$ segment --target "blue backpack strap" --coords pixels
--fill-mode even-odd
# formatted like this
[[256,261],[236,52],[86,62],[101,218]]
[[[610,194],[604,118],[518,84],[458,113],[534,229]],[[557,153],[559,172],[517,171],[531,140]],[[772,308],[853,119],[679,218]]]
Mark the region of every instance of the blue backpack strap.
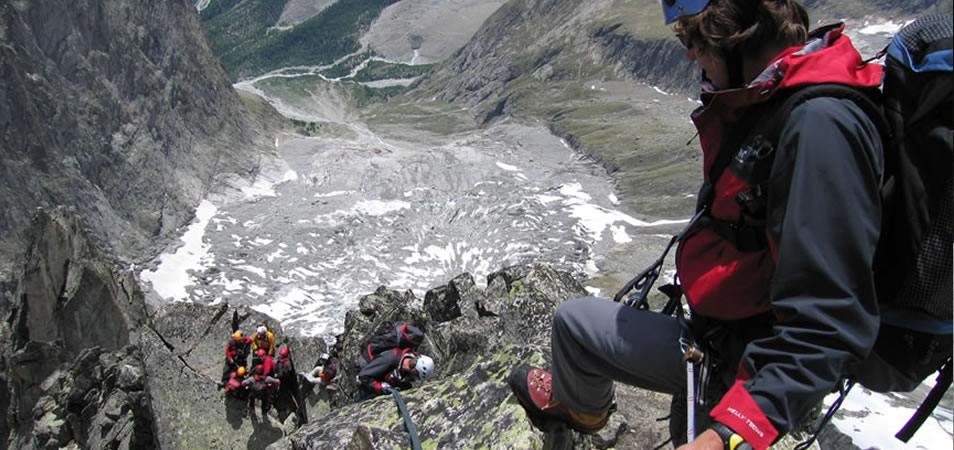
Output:
[[902,29],[892,40],[887,49],[888,55],[894,58],[901,64],[915,73],[934,71],[951,72],[954,68],[954,51],[952,51],[952,17],[947,15],[930,15],[921,18]]

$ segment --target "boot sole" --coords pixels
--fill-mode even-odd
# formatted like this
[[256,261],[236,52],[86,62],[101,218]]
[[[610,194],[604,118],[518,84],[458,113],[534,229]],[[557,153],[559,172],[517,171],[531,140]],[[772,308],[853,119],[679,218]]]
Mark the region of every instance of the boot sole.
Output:
[[[538,409],[533,405],[532,401],[526,400],[518,393],[522,391],[518,387],[521,381],[511,376],[509,382],[511,389],[528,418],[534,427],[544,432],[551,433],[563,432],[570,429],[587,434],[593,434],[594,431],[583,429],[576,427],[571,423],[552,416],[541,413],[533,412]],[[524,379],[523,383],[527,382]]]

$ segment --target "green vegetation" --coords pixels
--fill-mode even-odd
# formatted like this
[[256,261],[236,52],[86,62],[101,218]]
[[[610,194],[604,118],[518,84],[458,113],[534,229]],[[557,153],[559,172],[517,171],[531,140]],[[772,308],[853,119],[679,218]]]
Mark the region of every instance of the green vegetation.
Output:
[[202,20],[214,52],[222,61],[230,75],[235,80],[234,64],[226,63],[244,54],[243,49],[254,47],[266,34],[268,30],[279,18],[287,0],[211,0],[208,6],[199,13]]
[[392,63],[376,60],[372,60],[351,79],[357,81],[364,82],[387,79],[403,79],[416,77],[425,74],[433,68],[436,64],[412,65]]
[[[673,33],[670,27],[664,24],[658,2],[635,2],[627,0],[615,0],[614,5],[606,10],[610,12],[603,23],[597,24],[597,28],[607,28],[618,24],[619,28],[616,32],[620,34],[629,34],[643,40],[659,39],[672,37]],[[645,3],[656,3],[650,5]]]
[[320,130],[321,126],[318,122],[310,121],[304,121],[296,119],[290,119],[292,123],[296,127],[296,131],[307,136],[312,136],[317,135]]
[[346,84],[351,92],[354,103],[358,108],[363,108],[375,102],[385,101],[390,98],[397,96],[405,92],[407,88],[403,86],[393,86],[381,88],[374,88],[352,83]]
[[314,17],[288,30],[281,30],[270,28],[278,19],[287,0],[249,0],[236,4],[234,0],[214,0],[201,14],[214,50],[232,79],[236,81],[239,77],[256,75],[286,66],[329,64],[342,57],[360,49],[358,39],[361,32],[367,29],[383,8],[398,0],[352,0],[336,2]]

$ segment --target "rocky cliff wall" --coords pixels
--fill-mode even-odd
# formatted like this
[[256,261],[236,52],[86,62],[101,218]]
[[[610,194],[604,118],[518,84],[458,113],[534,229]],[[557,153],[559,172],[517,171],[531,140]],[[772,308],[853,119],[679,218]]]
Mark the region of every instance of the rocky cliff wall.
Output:
[[85,217],[92,232],[121,256],[142,251],[152,237],[168,235],[190,219],[194,207],[220,173],[233,172],[246,175],[255,168],[253,155],[269,142],[248,117],[219,63],[210,51],[193,6],[186,0],[149,2],[84,0],[64,2],[52,0],[13,1],[0,3],[0,149],[0,240],[0,249],[6,257],[25,240],[24,231],[37,206],[70,205]]

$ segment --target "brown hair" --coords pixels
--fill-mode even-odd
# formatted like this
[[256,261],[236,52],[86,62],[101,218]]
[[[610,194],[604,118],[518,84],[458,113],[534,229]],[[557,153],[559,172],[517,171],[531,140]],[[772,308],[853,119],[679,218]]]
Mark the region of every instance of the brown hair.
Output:
[[712,0],[706,8],[698,14],[681,16],[674,25],[674,30],[685,42],[689,42],[701,53],[717,52],[723,54],[729,54],[734,52],[749,53],[757,53],[767,45],[784,44],[788,46],[801,45],[807,38],[809,21],[807,12],[802,5],[795,0]]

